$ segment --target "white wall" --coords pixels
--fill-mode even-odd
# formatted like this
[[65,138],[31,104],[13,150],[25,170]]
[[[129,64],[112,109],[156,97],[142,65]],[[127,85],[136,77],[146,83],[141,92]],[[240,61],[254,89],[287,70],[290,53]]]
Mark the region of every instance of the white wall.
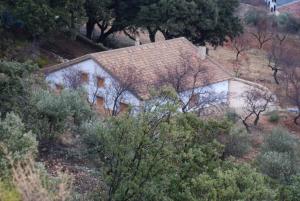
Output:
[[[111,110],[113,109],[114,91],[114,86],[117,81],[108,73],[94,61],[92,59],[88,59],[79,63],[55,72],[51,73],[46,76],[46,80],[50,85],[51,87],[55,88],[55,84],[59,84],[66,87],[65,79],[64,81],[65,74],[73,70],[88,73],[88,83],[84,86],[88,93],[90,102],[93,102],[94,95],[96,91],[98,95],[105,98],[105,108]],[[229,81],[224,81],[195,89],[194,94],[199,93],[208,92],[212,94],[218,95],[222,98],[221,102],[227,102],[227,98],[229,87]],[[121,96],[121,102],[129,104],[136,109],[142,104],[140,100],[133,94],[128,91]],[[192,91],[188,90],[189,91],[184,92],[179,95],[182,101],[186,103],[191,95]],[[105,88],[98,88],[97,92],[97,75],[105,79]]]
[[[229,86],[229,81],[227,80],[225,81],[224,81],[208,85],[209,86],[201,87],[194,89],[194,94],[200,94],[200,101],[201,99],[201,94],[205,95],[208,94],[215,97],[211,97],[211,100],[214,99],[216,100],[215,103],[226,103],[227,101]],[[193,92],[191,89],[180,94],[180,99],[186,104],[189,100]]]
[[[88,83],[84,85],[85,89],[86,89],[89,96],[89,101],[92,102],[96,91],[98,95],[105,98],[105,108],[112,110],[113,108],[113,102],[115,94],[114,93],[114,85],[117,81],[108,73],[94,61],[92,59],[88,59],[79,63],[55,72],[51,73],[46,76],[46,80],[50,85],[51,87],[55,88],[55,84],[59,84],[66,87],[65,78],[65,74],[69,72],[76,71],[83,72],[88,74]],[[129,104],[134,107],[140,107],[140,100],[130,92],[128,91],[121,96],[120,100],[121,102]],[[105,79],[105,87],[101,88],[97,88],[97,76],[101,77]]]

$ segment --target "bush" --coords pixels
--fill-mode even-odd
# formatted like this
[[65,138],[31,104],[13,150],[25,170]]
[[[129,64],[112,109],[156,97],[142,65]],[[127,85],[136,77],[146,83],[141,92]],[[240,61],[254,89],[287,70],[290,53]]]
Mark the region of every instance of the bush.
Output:
[[282,128],[278,127],[273,129],[271,135],[266,138],[265,141],[263,148],[263,152],[274,151],[279,152],[283,152],[294,153],[299,152],[298,148],[299,142],[299,140],[294,137],[286,130]]
[[21,201],[21,197],[20,195],[15,188],[6,182],[0,181],[0,200],[3,201]]
[[230,121],[234,123],[236,123],[238,120],[238,115],[234,110],[230,110],[226,112],[226,118]]
[[228,136],[226,136],[226,141],[225,145],[224,154],[226,156],[230,156],[241,157],[249,152],[250,148],[251,148],[250,139],[247,132],[244,128],[238,127],[233,127],[230,132]]
[[44,56],[39,56],[41,57],[38,57],[35,61],[39,67],[40,68],[42,68],[48,64],[49,64],[49,62],[48,58]]
[[67,90],[63,90],[61,94],[57,95],[53,93],[46,90],[40,90],[34,94],[31,101],[34,106],[35,112],[33,117],[34,123],[33,121],[31,127],[39,133],[38,140],[53,140],[57,138],[60,134],[64,133],[66,128],[72,128],[72,126],[78,127],[92,115],[91,109],[85,97],[87,97],[81,91]]
[[12,160],[21,160],[24,156],[30,152],[35,153],[37,149],[37,143],[34,135],[30,132],[26,132],[24,125],[21,120],[18,116],[12,113],[8,113],[5,119],[0,121],[0,142],[1,147],[0,152],[0,173],[7,174],[9,170],[9,162],[6,158],[8,154]]
[[281,128],[276,128],[272,131],[271,135],[266,138],[262,151],[257,160],[259,166],[262,172],[273,178],[278,180],[281,182],[285,183],[289,182],[290,178],[294,175],[299,171],[298,164],[299,166],[299,141],[294,137],[287,131]]
[[263,154],[259,156],[258,163],[260,164],[258,164],[262,172],[275,179],[277,179],[283,181],[287,181],[290,177],[291,176],[296,173],[293,165],[291,156],[287,153],[283,153],[270,151]]
[[287,187],[287,192],[286,190],[287,195],[287,199],[285,200],[294,201],[298,201],[300,197],[300,175],[297,175],[292,177],[291,182]]
[[280,116],[279,116],[278,112],[274,111],[272,112],[271,113],[269,117],[269,122],[276,123],[280,120]]

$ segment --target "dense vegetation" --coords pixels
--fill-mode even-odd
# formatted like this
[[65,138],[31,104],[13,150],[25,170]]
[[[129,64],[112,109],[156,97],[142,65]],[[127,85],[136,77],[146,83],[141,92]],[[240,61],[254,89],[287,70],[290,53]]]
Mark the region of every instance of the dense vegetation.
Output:
[[[257,159],[257,165],[237,164],[232,156],[239,157],[247,152],[251,144],[244,129],[237,126],[232,120],[225,118],[217,120],[201,120],[193,114],[177,112],[179,102],[176,94],[172,89],[166,88],[154,94],[154,101],[148,102],[143,111],[135,116],[127,114],[103,119],[94,114],[85,98],[84,92],[65,89],[60,95],[46,88],[37,75],[30,72],[37,67],[29,63],[0,62],[0,73],[2,77],[1,92],[1,109],[2,119],[0,123],[1,153],[0,157],[1,173],[1,197],[12,196],[11,200],[25,199],[26,192],[18,179],[20,168],[19,163],[23,163],[22,168],[27,162],[28,157],[35,158],[40,151],[57,143],[60,137],[66,133],[80,133],[80,141],[89,148],[82,152],[90,161],[94,161],[100,174],[99,179],[105,181],[105,187],[93,190],[83,197],[77,194],[71,193],[67,199],[76,200],[216,200],[296,200],[299,193],[298,163],[299,159],[299,141],[291,136],[288,132],[282,129],[275,129],[271,135],[266,138],[261,154]],[[46,191],[49,200],[64,200],[54,194],[56,190],[54,178],[46,173],[42,164],[31,164],[31,168],[38,168],[40,173],[45,176],[36,177],[42,181],[35,181],[41,189],[33,192],[28,200],[34,200]],[[165,100],[163,104],[159,104],[155,100]],[[46,177],[49,182],[42,182]]]
[[[139,30],[147,30],[151,41],[154,42],[156,32],[160,31],[167,39],[184,36],[196,44],[210,43],[215,46],[223,44],[228,37],[233,38],[243,32],[239,19],[233,14],[239,3],[237,0],[185,0],[137,0],[131,1],[119,0],[65,0],[61,1],[39,0],[5,0],[0,3],[0,182],[0,200],[15,201],[23,200],[28,201],[102,200],[113,201],[151,201],[155,200],[174,201],[186,200],[191,201],[233,201],[298,201],[300,196],[300,171],[299,167],[300,141],[285,129],[276,127],[265,138],[259,154],[251,164],[238,160],[250,152],[253,144],[251,134],[243,127],[237,114],[231,113],[211,120],[202,118],[192,113],[178,113],[180,102],[173,88],[163,88],[152,94],[153,98],[143,106],[140,113],[133,115],[128,112],[118,116],[104,117],[94,112],[93,107],[87,100],[84,89],[64,89],[59,94],[48,87],[38,69],[37,61],[27,61],[28,57],[18,52],[10,52],[12,44],[16,49],[20,42],[29,41],[33,48],[42,40],[46,40],[56,33],[67,33],[71,38],[77,35],[79,26],[86,23],[86,36],[92,39],[94,28],[98,27],[101,31],[94,40],[102,43],[113,33],[122,31],[131,36]],[[58,153],[59,148],[64,160],[73,159],[75,164],[84,158],[94,169],[88,172],[99,184],[82,192],[67,170],[52,172],[44,162],[44,156]],[[281,18],[277,21],[271,21],[277,25],[276,36],[282,39],[282,32],[294,33],[298,26],[294,29],[290,29],[295,23],[284,26],[287,18]],[[269,18],[262,13],[249,14],[246,20],[248,24],[262,31],[257,25],[267,23],[258,20]],[[68,146],[62,146],[65,136],[72,136]],[[278,115],[274,113],[270,121],[274,122],[278,121]]]
[[19,0],[15,1],[3,0],[0,6],[1,22],[4,28],[8,30],[24,32],[34,39],[42,37],[47,37],[55,32],[62,31],[74,34],[79,27],[86,22],[86,36],[91,39],[95,26],[100,29],[96,42],[104,42],[111,34],[122,31],[129,35],[134,35],[138,29],[144,29],[150,32],[150,40],[154,42],[156,32],[161,31],[166,39],[184,36],[193,42],[199,44],[204,44],[204,42],[208,42],[214,45],[221,45],[226,41],[228,37],[232,38],[238,35],[242,31],[242,27],[238,18],[233,15],[239,4],[238,0],[223,1],[221,0],[211,0],[207,1],[199,0],[188,1],[168,0],[152,0],[146,1],[142,0],[128,1],[124,0],[120,1],[110,0],[79,0],[71,1],[67,0],[61,1],[35,0]]

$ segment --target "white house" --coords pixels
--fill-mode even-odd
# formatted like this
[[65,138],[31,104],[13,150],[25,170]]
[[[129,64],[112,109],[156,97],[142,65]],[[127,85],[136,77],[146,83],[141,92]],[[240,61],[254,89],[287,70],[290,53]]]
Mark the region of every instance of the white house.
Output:
[[[111,111],[116,110],[121,111],[126,110],[129,105],[134,108],[138,108],[146,101],[150,99],[150,91],[168,83],[177,89],[183,105],[186,104],[187,108],[192,109],[196,100],[215,100],[222,103],[226,103],[229,107],[238,108],[243,105],[239,95],[251,85],[251,83],[235,79],[206,55],[206,49],[197,47],[184,38],[175,39],[163,41],[113,50],[90,54],[47,68],[43,69],[47,81],[53,89],[60,90],[64,87],[71,87],[70,77],[76,81],[80,80],[80,84],[86,89],[89,96],[89,101],[95,104],[99,111]],[[177,87],[173,84],[181,84]]]
[[271,13],[272,12],[276,12],[277,10],[277,4],[276,0],[265,0],[266,3]]

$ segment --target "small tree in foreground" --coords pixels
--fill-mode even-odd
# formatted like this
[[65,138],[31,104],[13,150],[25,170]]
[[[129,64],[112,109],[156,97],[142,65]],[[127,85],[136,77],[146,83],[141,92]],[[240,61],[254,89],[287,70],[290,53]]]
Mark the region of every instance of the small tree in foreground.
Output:
[[9,173],[9,162],[6,157],[6,155],[8,152],[13,160],[23,160],[23,157],[29,152],[36,153],[37,149],[37,143],[35,137],[35,135],[30,132],[26,132],[25,127],[21,120],[18,116],[13,113],[7,113],[6,118],[3,120],[0,119],[0,176],[7,176]]
[[230,162],[223,162],[221,158],[223,151],[222,145],[217,142],[215,137],[228,130],[228,124],[216,121],[202,121],[196,115],[189,113],[179,113],[177,96],[175,92],[170,90],[164,90],[145,105],[144,110],[136,116],[115,116],[101,122],[87,123],[84,128],[84,135],[85,141],[93,154],[93,158],[102,158],[103,176],[107,185],[107,190],[102,197],[106,201],[116,200],[123,201],[146,200],[172,200],[177,201],[210,200],[214,201],[223,200],[272,200],[272,192],[266,184],[263,176],[247,166],[241,165],[235,165]]
[[255,127],[258,124],[260,117],[261,114],[266,111],[270,103],[274,102],[276,100],[275,99],[274,95],[270,92],[264,89],[259,89],[253,88],[244,92],[242,96],[244,101],[245,101],[245,104],[243,108],[243,113],[240,117],[240,118],[248,131],[250,131],[250,126],[248,122],[250,118],[254,117],[253,124]]
[[258,165],[263,173],[267,174],[267,175],[284,183],[288,183],[291,177],[296,174],[299,170],[300,154],[299,146],[300,144],[298,139],[294,137],[287,131],[281,128],[274,128],[270,136],[265,139],[261,154],[258,157]]

